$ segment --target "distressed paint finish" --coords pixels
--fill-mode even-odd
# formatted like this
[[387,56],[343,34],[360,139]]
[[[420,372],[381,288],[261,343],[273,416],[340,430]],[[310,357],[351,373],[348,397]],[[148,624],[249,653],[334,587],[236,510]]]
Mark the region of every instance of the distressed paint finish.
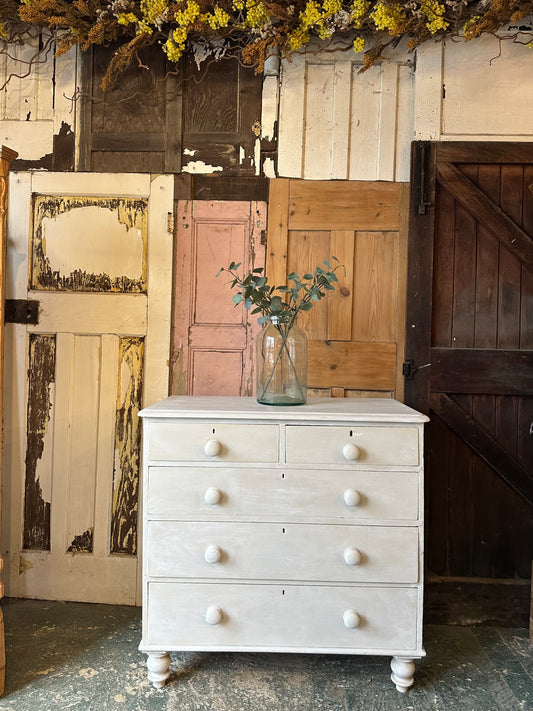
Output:
[[[121,553],[111,554],[112,516],[120,521],[114,532],[115,551],[134,550],[132,527],[125,518],[135,517],[131,494],[114,492],[130,475],[117,442],[116,419],[128,391],[139,405],[141,384],[130,386],[130,370],[139,370],[138,363],[129,363],[125,351],[128,342],[144,339],[143,393],[144,402],[155,402],[168,393],[168,362],[170,327],[172,239],[167,218],[173,207],[173,182],[169,176],[100,174],[14,173],[10,183],[9,239],[7,285],[8,298],[37,298],[40,302],[40,319],[38,325],[8,324],[6,350],[6,446],[3,453],[7,472],[2,534],[0,538],[9,568],[9,595],[14,596],[134,605],[137,599],[137,556]],[[147,293],[74,293],[62,290],[35,291],[28,289],[32,200],[32,196],[102,197],[100,203],[121,197],[147,202]],[[44,455],[36,465],[43,500],[50,503],[50,550],[23,550],[24,468],[28,382],[28,332],[56,335],[56,371],[52,414],[45,437]],[[128,439],[139,447],[132,427],[136,421],[135,410],[124,408],[118,444],[126,448]],[[106,235],[97,234],[89,243],[73,234],[84,250],[76,249],[81,261],[87,265],[95,245],[102,245]],[[61,213],[56,223],[72,214],[100,209],[93,205]],[[119,230],[126,231],[114,212],[104,207],[100,210],[112,219]],[[128,255],[118,254],[127,264]],[[62,238],[69,235],[63,226]],[[126,339],[121,352],[120,339]],[[19,568],[21,550],[24,560]],[[111,266],[116,254],[110,254]]]
[[67,553],[93,553],[94,535],[94,528],[90,527],[87,531],[75,537],[70,545],[67,549]]
[[279,147],[278,176],[325,180],[334,179],[398,181],[409,181],[410,147],[413,125],[414,68],[409,55],[399,50],[394,57],[360,74],[361,62],[355,53],[335,52],[331,46],[327,51],[303,54],[282,62],[279,115]]
[[49,426],[53,404],[52,396],[55,380],[55,365],[56,341],[55,336],[49,335],[31,334],[29,354],[29,388],[27,412],[27,439],[25,475],[24,519],[23,548],[33,550],[50,550],[50,502],[43,499],[42,487],[37,471],[39,461],[43,456],[45,436]]
[[137,521],[141,439],[141,429],[138,413],[142,406],[142,394],[144,351],[144,338],[120,338],[119,349],[119,365],[116,420],[115,429],[115,455],[113,485],[110,552],[114,554],[122,554],[135,555],[137,551]]
[[265,252],[261,237],[266,224],[266,204],[261,202],[227,201],[179,201],[175,265],[176,272],[174,302],[174,338],[172,358],[172,394],[217,395],[250,395],[253,391],[253,350],[254,336],[259,330],[256,321],[242,305],[235,308],[227,282],[227,275],[216,276],[219,269],[232,261],[241,262],[243,270],[264,266]]
[[[143,199],[35,195],[33,201],[33,226],[31,288],[38,290],[131,293],[145,293],[146,287],[147,200]],[[86,243],[92,246],[90,253],[85,251]]]

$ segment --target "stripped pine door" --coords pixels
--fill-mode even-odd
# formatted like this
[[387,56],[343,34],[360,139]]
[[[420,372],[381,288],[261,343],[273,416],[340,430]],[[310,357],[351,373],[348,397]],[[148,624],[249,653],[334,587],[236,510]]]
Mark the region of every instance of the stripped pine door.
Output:
[[429,572],[443,578],[529,578],[533,556],[533,146],[529,144],[447,142],[440,144],[414,143],[409,270],[407,354],[411,372],[406,385],[406,402],[431,416],[428,434],[428,555]]
[[267,274],[271,283],[285,284],[287,274],[294,271],[301,275],[335,255],[345,267],[337,272],[339,280],[335,292],[298,318],[308,337],[308,387],[313,394],[356,397],[365,396],[402,398],[403,382],[401,375],[404,335],[404,302],[406,267],[406,250],[407,188],[406,184],[357,181],[310,181],[280,179],[271,181],[267,251]]
[[173,206],[173,183],[169,176],[92,174],[14,173],[10,185],[6,290],[8,298],[31,299],[39,301],[38,324],[6,326],[4,467],[6,486],[2,519],[2,549],[7,561],[7,582],[10,596],[128,604],[137,602],[138,496],[140,445],[139,408],[168,394],[172,236],[169,231]]
[[226,201],[184,201],[178,202],[175,266],[172,390],[173,394],[204,395],[251,395],[255,392],[253,363],[254,337],[260,330],[256,316],[251,316],[244,306],[233,304],[227,274],[216,275],[221,267],[227,267],[232,261],[241,262],[240,273],[244,273],[253,267],[264,267],[265,249],[261,242],[261,236],[266,226],[266,204],[262,202]]

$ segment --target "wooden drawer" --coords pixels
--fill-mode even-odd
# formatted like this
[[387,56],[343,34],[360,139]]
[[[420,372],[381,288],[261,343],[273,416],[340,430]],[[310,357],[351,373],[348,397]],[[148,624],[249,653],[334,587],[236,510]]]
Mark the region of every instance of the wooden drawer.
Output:
[[301,426],[286,426],[286,459],[287,463],[326,464],[347,464],[364,467],[366,465],[415,466],[419,465],[419,432],[417,427],[391,426],[376,427],[370,426],[328,426],[305,425]]
[[273,463],[278,461],[279,453],[279,427],[275,425],[190,423],[172,422],[148,422],[148,456],[150,460],[195,462],[199,464],[210,462],[255,462]]
[[144,551],[145,571],[148,576],[155,577],[267,580],[417,583],[419,578],[418,555],[418,527],[357,526],[300,524],[148,521],[146,533],[146,546]]
[[149,467],[147,479],[146,509],[149,516],[193,519],[201,517],[230,521],[235,518],[320,520],[335,519],[348,522],[375,520],[416,520],[418,516],[418,499],[419,481],[417,472],[376,472],[336,470],[253,469],[195,468],[192,475],[189,467]]
[[[417,588],[404,588],[255,585],[149,582],[145,604],[146,613],[142,647],[152,645],[168,650],[193,649],[247,649],[282,648],[286,651],[297,650],[366,652],[376,650],[415,650],[417,646],[416,629],[418,594]],[[355,618],[350,610],[359,614],[359,627],[347,628],[345,624],[345,612],[348,623]]]

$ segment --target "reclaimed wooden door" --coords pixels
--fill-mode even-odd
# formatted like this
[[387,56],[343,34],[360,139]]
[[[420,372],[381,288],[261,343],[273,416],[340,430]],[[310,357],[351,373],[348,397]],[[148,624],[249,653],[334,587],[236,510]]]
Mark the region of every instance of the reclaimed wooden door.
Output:
[[197,201],[183,200],[178,202],[175,260],[175,285],[173,319],[172,394],[205,395],[252,395],[255,391],[253,362],[254,338],[260,329],[256,316],[251,316],[242,304],[235,307],[226,274],[215,277],[221,267],[226,267],[233,261],[242,263],[239,272],[244,273],[255,267],[264,267],[266,249],[260,240],[266,226],[266,204],[262,202],[226,201]]
[[101,174],[13,173],[10,188],[6,292],[9,298],[38,301],[38,321],[30,324],[9,324],[6,328],[5,373],[5,434],[2,550],[7,560],[7,583],[10,596],[130,604],[137,601],[138,499],[141,432],[137,414],[141,407],[167,395],[171,289],[173,182],[169,176]]
[[430,416],[427,453],[428,511],[428,565],[430,573],[443,577],[529,578],[533,551],[533,146],[529,144],[444,143],[440,144],[414,144],[407,320],[406,402]]
[[402,398],[403,380],[401,376],[404,336],[404,303],[406,268],[406,223],[408,212],[408,188],[406,184],[357,181],[311,181],[278,179],[271,181],[267,249],[267,274],[271,284],[285,284],[287,275],[294,271],[301,275],[333,256],[337,257],[346,269],[337,271],[339,282],[335,291],[309,311],[299,316],[299,323],[308,335],[308,384],[310,395],[359,397],[364,396]]

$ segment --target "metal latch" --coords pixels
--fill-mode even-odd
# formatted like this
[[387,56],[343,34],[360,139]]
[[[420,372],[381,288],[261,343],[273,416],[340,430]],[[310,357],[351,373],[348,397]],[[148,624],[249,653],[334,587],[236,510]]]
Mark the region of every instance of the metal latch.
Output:
[[4,318],[5,323],[26,324],[30,324],[34,325],[38,324],[39,318],[39,301],[35,300],[11,299],[5,299]]
[[418,369],[415,365],[413,359],[407,359],[402,365],[402,375],[408,380],[412,380]]

